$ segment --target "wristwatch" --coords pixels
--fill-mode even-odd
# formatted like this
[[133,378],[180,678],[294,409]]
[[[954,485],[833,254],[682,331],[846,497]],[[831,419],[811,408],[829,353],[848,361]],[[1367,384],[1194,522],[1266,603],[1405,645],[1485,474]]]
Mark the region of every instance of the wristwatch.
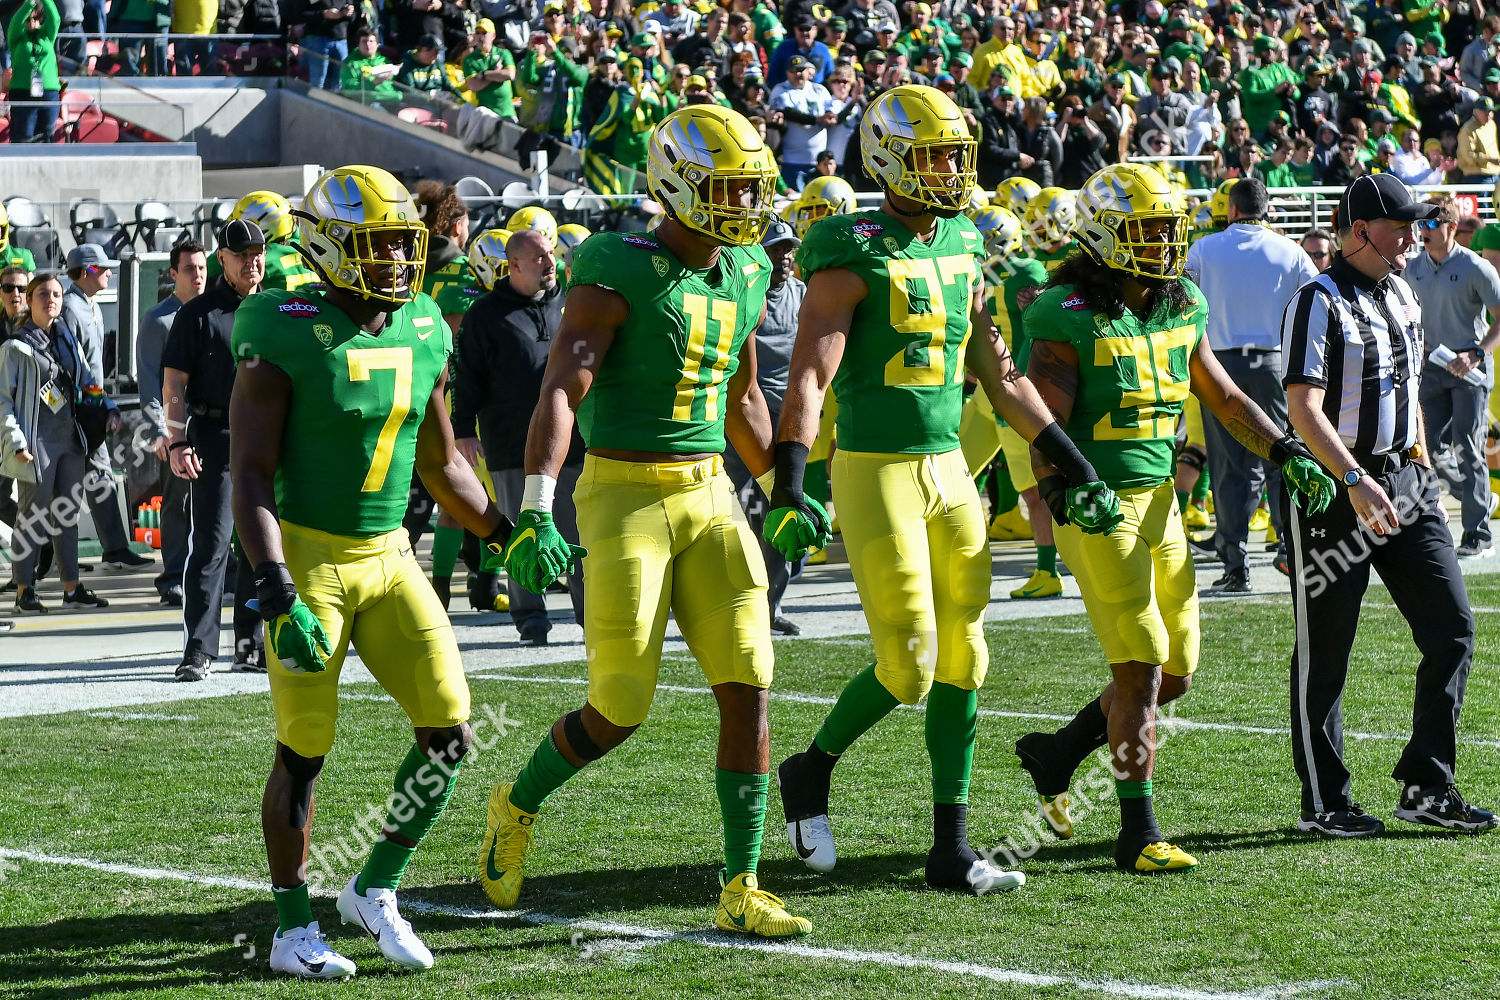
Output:
[[1467,349],[1466,352],[1476,356],[1476,365],[1482,365],[1486,359],[1486,352],[1482,347],[1474,346]]
[[1342,480],[1346,487],[1351,487],[1355,485],[1364,477],[1369,474],[1362,466],[1357,466],[1344,474]]

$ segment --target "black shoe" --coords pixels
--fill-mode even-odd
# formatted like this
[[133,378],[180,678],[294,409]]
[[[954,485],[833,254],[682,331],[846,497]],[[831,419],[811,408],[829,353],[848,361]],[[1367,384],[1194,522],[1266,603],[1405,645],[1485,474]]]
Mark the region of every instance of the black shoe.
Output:
[[106,571],[125,572],[153,565],[153,561],[130,550],[126,549],[104,554],[101,559],[100,569]]
[[1394,811],[1394,817],[1399,820],[1451,830],[1476,833],[1495,828],[1498,822],[1495,813],[1468,804],[1454,785],[1423,789],[1412,786],[1406,790]]
[[1242,567],[1237,569],[1229,570],[1202,593],[1202,596],[1234,596],[1250,594],[1255,592],[1250,582],[1248,568]]
[[65,594],[63,601],[64,608],[104,608],[108,606],[109,602],[90,591],[80,583],[72,592]]
[[497,574],[490,573],[478,574],[470,573],[468,579],[468,598],[472,610],[483,612],[495,612],[498,597],[503,593],[504,589]]
[[1191,555],[1194,562],[1221,561],[1216,548],[1213,536],[1201,541],[1188,536],[1187,540]]
[[1290,577],[1290,570],[1288,554],[1284,546],[1278,545],[1273,561],[1273,565],[1276,570],[1284,576]]
[[1493,555],[1494,551],[1491,539],[1482,535],[1476,531],[1464,532],[1455,553],[1461,558],[1468,558],[1487,557]]
[[519,631],[519,641],[524,646],[545,646],[549,644],[547,628],[540,629],[523,629]]
[[266,673],[267,669],[263,647],[247,640],[243,643],[239,644],[231,665],[231,672],[244,673]]
[[432,585],[435,592],[441,602],[445,612],[449,610],[451,599],[451,577],[440,577],[434,576],[432,579]]
[[809,762],[807,752],[791,755],[779,765],[776,772],[776,781],[781,795],[786,821],[792,823],[828,814],[831,774],[823,774],[821,768],[814,766]]
[[1384,833],[1385,827],[1382,821],[1370,815],[1357,803],[1351,803],[1348,809],[1325,812],[1304,811],[1297,827],[1298,831],[1319,833],[1326,836],[1340,838],[1357,838],[1373,836]]
[[771,630],[776,633],[789,636],[796,636],[801,634],[801,630],[798,625],[783,616],[776,616],[771,623]]
[[183,592],[180,585],[174,584],[160,592],[161,601],[159,602],[168,607],[183,607]]
[[16,589],[16,582],[12,579],[0,584],[0,594],[11,592]]
[[1038,795],[1052,797],[1068,791],[1072,773],[1062,774],[1054,762],[1054,735],[1041,732],[1030,732],[1015,743],[1015,751],[1023,768],[1031,777]]
[[35,587],[31,587],[23,596],[18,593],[14,606],[15,614],[46,614],[49,609],[41,603],[37,595]]
[[181,682],[195,682],[204,680],[212,670],[212,658],[205,653],[197,652],[187,656],[176,669],[175,674],[176,679]]

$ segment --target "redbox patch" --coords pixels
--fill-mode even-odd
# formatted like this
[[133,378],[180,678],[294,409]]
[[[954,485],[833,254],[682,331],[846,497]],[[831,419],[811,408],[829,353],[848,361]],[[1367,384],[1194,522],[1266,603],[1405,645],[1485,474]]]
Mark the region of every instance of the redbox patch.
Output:
[[641,237],[633,235],[624,235],[621,239],[625,242],[636,247],[655,250],[660,248],[659,244],[651,240]]
[[1089,307],[1085,299],[1079,295],[1075,294],[1070,296],[1061,303],[1061,308],[1077,311],[1087,310]]
[[883,232],[883,226],[879,224],[868,221],[856,223],[852,228],[853,232],[864,238],[870,238]]
[[305,299],[296,298],[288,301],[277,308],[281,313],[304,318],[320,314],[320,308]]

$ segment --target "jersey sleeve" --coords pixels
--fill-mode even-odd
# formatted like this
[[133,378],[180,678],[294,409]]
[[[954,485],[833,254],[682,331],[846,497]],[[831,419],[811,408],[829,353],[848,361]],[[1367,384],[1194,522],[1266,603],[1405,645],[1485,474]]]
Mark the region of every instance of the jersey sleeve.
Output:
[[1078,324],[1075,318],[1080,315],[1092,315],[1092,310],[1067,286],[1054,286],[1043,291],[1025,311],[1026,334],[1032,340],[1043,340],[1078,344]]
[[287,327],[277,307],[290,299],[290,293],[272,290],[259,292],[246,298],[236,311],[231,340],[234,357],[240,361],[265,361],[275,365],[290,376],[295,374],[296,363],[286,331]]
[[600,233],[587,238],[575,251],[569,286],[594,285],[613,291],[623,292],[622,269],[625,265],[619,233]]
[[851,267],[871,256],[865,240],[859,237],[848,222],[853,216],[829,216],[815,222],[808,230],[797,253],[797,263],[805,282],[818,270]]
[[1183,283],[1191,294],[1193,301],[1185,313],[1185,317],[1194,321],[1196,328],[1191,350],[1195,353],[1206,334],[1209,305],[1203,292],[1191,279],[1183,278]]

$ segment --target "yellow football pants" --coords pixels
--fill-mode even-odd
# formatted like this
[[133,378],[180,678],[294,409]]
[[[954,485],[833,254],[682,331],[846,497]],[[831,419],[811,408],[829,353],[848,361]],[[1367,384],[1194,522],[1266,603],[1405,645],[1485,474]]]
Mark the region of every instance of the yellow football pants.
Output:
[[767,689],[773,670],[766,568],[761,551],[719,457],[693,462],[651,464],[615,461],[588,455],[574,494],[580,543],[589,550],[585,626],[590,704],[614,726],[633,727],[645,721],[654,696],[667,617],[670,610],[711,686],[733,681]]
[[274,648],[268,648],[268,672],[278,740],[303,757],[325,756],[334,743],[339,675],[351,642],[373,676],[406,713],[415,727],[447,728],[468,720],[470,694],[449,618],[415,558],[404,528],[368,538],[338,536],[283,521],[281,526],[286,563],[302,599],[322,625],[334,650],[324,671],[298,674],[282,668]]
[[1092,625],[1109,663],[1138,662],[1162,666],[1163,672],[1178,676],[1192,675],[1198,663],[1200,638],[1196,577],[1171,480],[1156,486],[1123,491],[1119,495],[1124,522],[1109,534],[1085,534],[1073,523],[1055,528],[1058,551],[1075,575]]
[[1001,425],[985,390],[981,387],[975,390],[966,401],[961,412],[959,435],[960,448],[971,478],[978,476],[990,463],[1001,450]]
[[856,453],[840,450],[832,462],[833,487],[839,499],[843,539],[875,647],[877,679],[903,704],[916,704],[937,680],[969,691],[982,686],[989,662],[981,623],[990,591],[991,562],[979,498],[961,450],[939,455]]

